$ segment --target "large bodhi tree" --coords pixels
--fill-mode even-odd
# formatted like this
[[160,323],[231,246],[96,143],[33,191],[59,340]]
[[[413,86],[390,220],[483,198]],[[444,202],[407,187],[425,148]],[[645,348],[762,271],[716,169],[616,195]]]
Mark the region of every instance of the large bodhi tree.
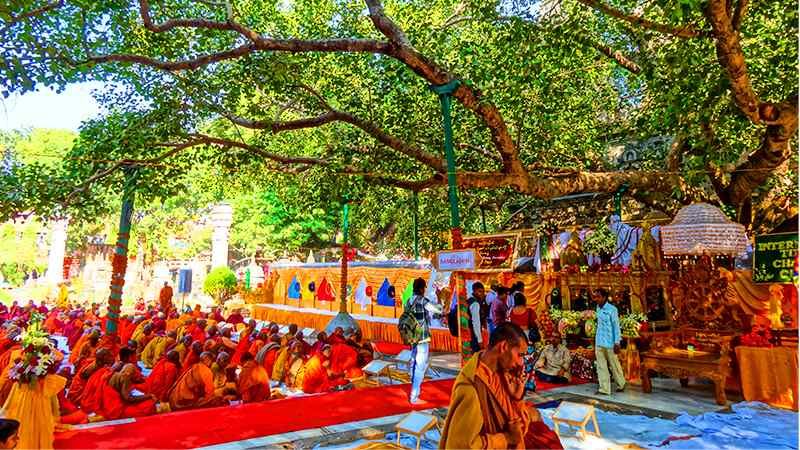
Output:
[[[417,191],[446,183],[436,99],[426,88],[459,79],[463,82],[454,93],[460,187],[511,191],[544,199],[580,192],[613,192],[624,184],[633,196],[651,204],[671,196],[687,201],[705,199],[734,207],[740,222],[750,224],[754,199],[770,199],[770,178],[778,171],[796,173],[792,147],[797,135],[796,8],[790,1],[750,3],[746,0],[671,1],[585,0],[493,2],[464,1],[408,2],[293,0],[208,0],[121,1],[62,0],[37,4],[16,0],[0,11],[4,58],[2,88],[6,93],[30,90],[37,84],[62,86],[73,81],[100,79],[114,83],[102,99],[113,113],[109,119],[87,125],[77,147],[94,156],[90,163],[73,167],[69,192],[50,189],[44,197],[80,205],[97,184],[119,182],[119,169],[132,165],[149,166],[153,183],[160,185],[164,172],[179,171],[199,159],[215,158],[223,166],[315,176],[322,183],[337,183],[331,174]],[[641,170],[615,171],[605,160],[608,142],[661,135],[675,136],[667,155]],[[771,205],[758,204],[759,214]]]

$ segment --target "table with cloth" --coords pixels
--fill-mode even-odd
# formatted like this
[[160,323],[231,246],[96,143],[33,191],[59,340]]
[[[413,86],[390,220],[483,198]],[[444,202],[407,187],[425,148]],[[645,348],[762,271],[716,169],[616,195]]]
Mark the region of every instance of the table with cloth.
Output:
[[738,346],[735,350],[738,362],[743,395],[745,400],[765,402],[773,406],[787,408],[798,409],[798,349],[791,347],[775,347],[771,348]]

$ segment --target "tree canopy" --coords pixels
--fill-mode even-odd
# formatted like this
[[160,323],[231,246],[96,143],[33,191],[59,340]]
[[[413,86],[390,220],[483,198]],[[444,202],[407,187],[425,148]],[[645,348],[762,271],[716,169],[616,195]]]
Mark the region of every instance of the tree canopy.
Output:
[[[201,165],[228,176],[274,186],[295,186],[294,198],[317,198],[325,216],[332,214],[329,204],[356,198],[378,234],[392,227],[392,217],[409,202],[403,191],[424,191],[431,224],[444,221],[433,200],[445,201],[440,188],[446,181],[438,100],[428,87],[458,80],[453,111],[459,187],[474,194],[464,201],[468,210],[525,197],[545,200],[580,192],[613,192],[625,185],[635,200],[657,210],[702,199],[731,208],[741,223],[773,217],[776,221],[796,206],[797,80],[797,7],[793,2],[622,0],[405,1],[247,0],[206,1],[202,0],[66,0],[31,2],[14,0],[0,12],[1,91],[26,92],[40,85],[61,87],[75,81],[104,80],[110,87],[97,95],[110,114],[85,124],[71,152],[58,168],[29,164],[0,178],[16,194],[2,204],[4,217],[27,207],[53,214],[67,208],[91,215],[101,210],[120,189],[123,167],[136,166],[141,175],[139,195],[148,200],[167,198],[184,189],[188,174]],[[670,144],[634,170],[619,170],[608,157],[609,145],[654,137],[668,136]],[[274,208],[272,199],[253,197],[250,207]],[[509,213],[496,206],[490,221],[500,224]]]

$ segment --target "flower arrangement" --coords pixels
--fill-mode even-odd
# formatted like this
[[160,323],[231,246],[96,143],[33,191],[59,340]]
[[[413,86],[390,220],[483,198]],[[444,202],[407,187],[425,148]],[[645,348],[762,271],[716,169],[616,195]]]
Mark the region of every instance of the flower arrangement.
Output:
[[600,221],[592,233],[587,236],[583,243],[583,249],[586,255],[598,255],[596,256],[611,254],[615,251],[617,238],[609,228],[605,221]]
[[750,332],[741,337],[741,343],[743,346],[754,347],[772,347],[772,338],[770,320],[765,317],[759,317],[757,316]]
[[647,317],[644,313],[634,312],[629,314],[625,315],[620,318],[620,327],[622,336],[628,338],[635,338],[639,337],[639,332],[643,323],[647,323]]
[[33,383],[37,381],[39,377],[43,377],[51,366],[56,362],[56,350],[47,333],[42,327],[41,314],[38,318],[32,315],[31,320],[27,328],[17,338],[21,343],[23,351],[20,359],[16,361],[14,365],[9,371],[9,379],[22,383]]

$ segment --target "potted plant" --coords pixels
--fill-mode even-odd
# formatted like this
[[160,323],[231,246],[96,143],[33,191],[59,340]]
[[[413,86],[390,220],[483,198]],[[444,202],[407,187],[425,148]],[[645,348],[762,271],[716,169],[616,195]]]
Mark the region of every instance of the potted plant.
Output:
[[237,278],[233,271],[228,267],[222,266],[214,269],[209,273],[204,282],[203,291],[214,299],[217,305],[221,306],[236,293],[237,283]]
[[594,255],[600,257],[604,265],[611,263],[611,257],[616,248],[616,237],[605,222],[605,221],[598,223],[594,231],[586,237],[583,243],[583,250],[588,255]]

